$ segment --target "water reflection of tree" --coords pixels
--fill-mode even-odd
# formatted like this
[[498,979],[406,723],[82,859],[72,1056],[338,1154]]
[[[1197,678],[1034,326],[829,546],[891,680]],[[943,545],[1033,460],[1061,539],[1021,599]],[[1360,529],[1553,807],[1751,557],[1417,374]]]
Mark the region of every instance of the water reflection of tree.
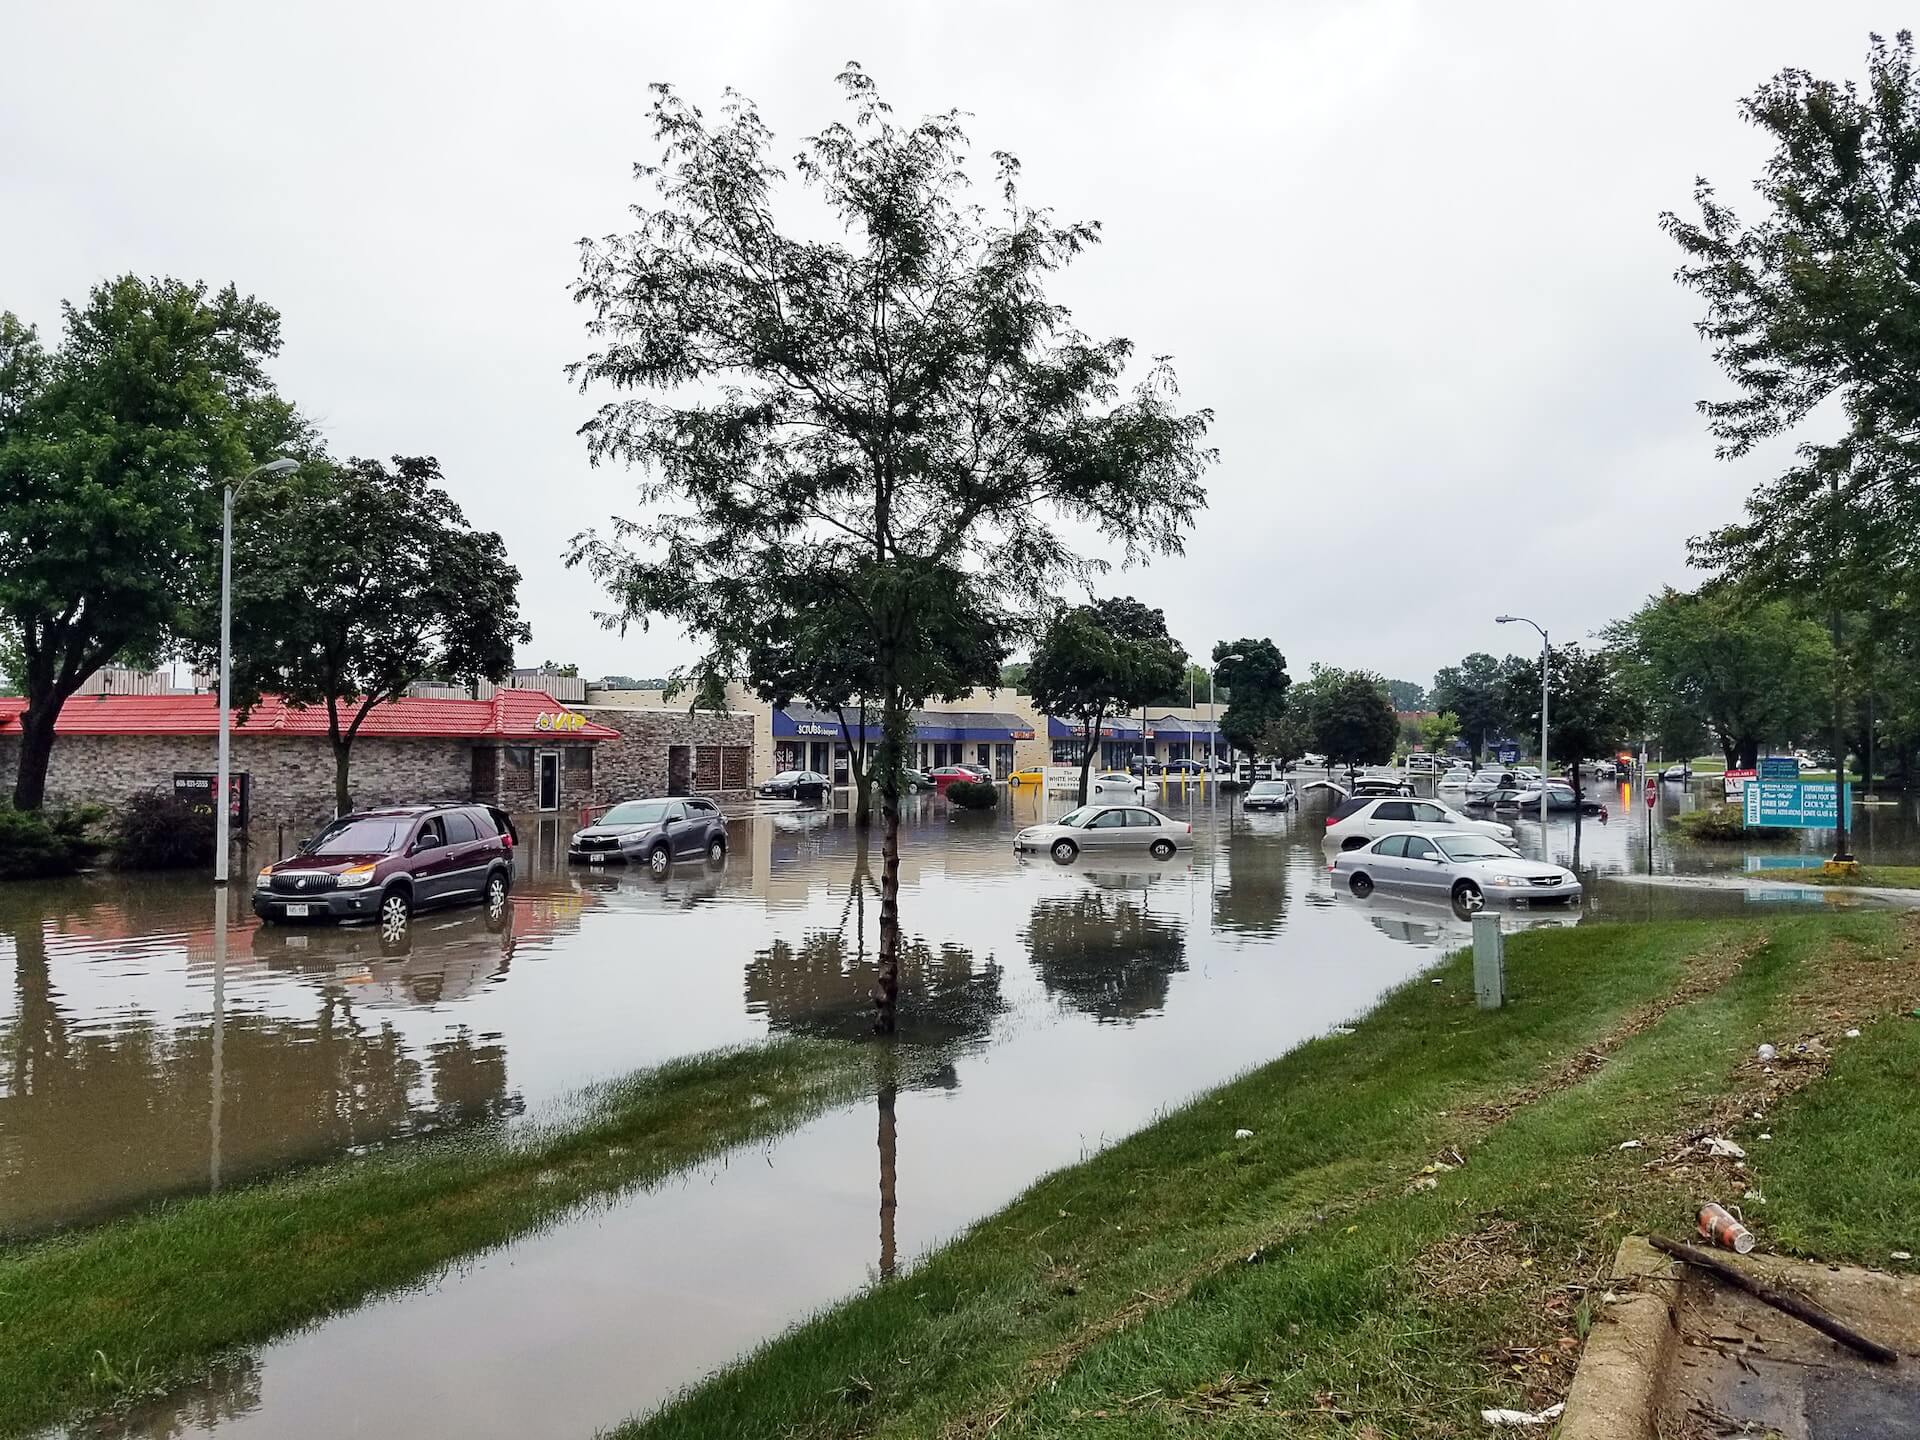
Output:
[[[878,972],[871,952],[865,953],[841,931],[819,930],[806,935],[797,945],[781,939],[755,954],[746,965],[745,992],[748,1013],[765,1015],[772,1030],[844,1039],[863,1039],[872,1035],[873,1009],[870,997]],[[1001,968],[990,959],[977,967],[971,951],[950,942],[932,948],[923,938],[902,941],[897,1034],[902,1041],[924,1044],[948,1044],[984,1036],[1007,1005],[1001,993]]]
[[225,1358],[201,1377],[169,1390],[163,1398],[91,1420],[85,1432],[93,1440],[176,1440],[189,1435],[205,1435],[259,1408],[261,1402],[262,1374],[257,1352],[242,1352]]
[[1038,973],[1048,991],[1103,1022],[1128,1022],[1164,1009],[1172,975],[1186,970],[1184,933],[1178,923],[1150,912],[1141,897],[1089,887],[1070,895],[1043,897],[1035,906],[1023,936]]
[[1247,822],[1245,817],[1229,817],[1222,848],[1226,861],[1226,881],[1216,889],[1213,906],[1213,924],[1217,930],[1255,936],[1276,935],[1284,926],[1288,888],[1287,869],[1288,851],[1287,836]]
[[[45,933],[37,917],[11,920],[16,1006],[0,1030],[6,1084],[0,1087],[0,1233],[23,1232],[109,1212],[154,1195],[199,1186],[207,1175],[214,1066],[212,1025],[161,1026],[138,1014],[111,1024],[75,1025],[52,982]],[[391,1023],[369,1023],[337,989],[319,995],[319,1011],[311,1020],[230,1009],[224,1018],[219,1074],[221,1143],[227,1176],[235,1178],[352,1147],[516,1112],[521,1102],[508,1092],[504,1046],[462,1030],[430,1048],[424,1069]]]

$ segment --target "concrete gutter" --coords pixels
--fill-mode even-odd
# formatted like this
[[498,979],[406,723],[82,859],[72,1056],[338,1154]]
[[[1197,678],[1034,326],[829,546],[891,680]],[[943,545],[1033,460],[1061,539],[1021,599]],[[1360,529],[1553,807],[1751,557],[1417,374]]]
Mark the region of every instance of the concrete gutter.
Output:
[[1674,1309],[1679,1289],[1679,1264],[1653,1250],[1643,1237],[1629,1236],[1620,1243],[1612,1273],[1617,1298],[1596,1313],[1557,1434],[1560,1440],[1655,1440],[1656,1393],[1676,1340]]
[[1685,890],[1713,890],[1764,895],[1771,897],[1791,895],[1811,901],[1830,896],[1907,908],[1920,908],[1920,890],[1867,886],[1796,884],[1789,880],[1759,880],[1741,876],[1628,874],[1605,876],[1608,883],[1624,883]]

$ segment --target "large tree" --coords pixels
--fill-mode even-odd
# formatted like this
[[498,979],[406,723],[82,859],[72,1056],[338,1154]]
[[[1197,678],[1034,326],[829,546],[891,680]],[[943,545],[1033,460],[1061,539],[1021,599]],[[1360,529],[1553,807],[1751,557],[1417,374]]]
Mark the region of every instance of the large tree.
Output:
[[[1580,761],[1609,756],[1630,739],[1642,722],[1641,709],[1630,686],[1623,684],[1610,653],[1569,645],[1553,647],[1548,692],[1550,757],[1542,757],[1543,777],[1548,758],[1568,766],[1576,796],[1581,795]],[[1538,659],[1515,661],[1509,676],[1509,704],[1517,725],[1537,736],[1540,726],[1541,683]]]
[[126,276],[96,286],[84,306],[64,305],[61,342],[49,352],[31,327],[0,313],[0,614],[19,649],[17,678],[26,699],[13,804],[27,810],[42,804],[59,710],[93,672],[115,658],[150,661],[175,641],[205,568],[203,558],[219,541],[220,487],[278,448],[300,439],[302,428],[291,408],[277,396],[263,366],[279,349],[279,314],[230,286],[214,294],[203,284]]
[[1453,713],[1459,721],[1461,738],[1468,744],[1474,765],[1478,766],[1487,741],[1502,732],[1508,723],[1501,662],[1483,651],[1468,654],[1459,665],[1438,670],[1428,700],[1437,711]]
[[1389,678],[1385,683],[1394,708],[1399,712],[1417,712],[1430,708],[1427,690],[1416,682]]
[[[350,759],[353,742],[375,704],[402,696],[415,681],[433,677],[464,683],[503,679],[513,667],[514,646],[531,637],[517,610],[518,576],[497,533],[474,530],[443,487],[438,463],[430,457],[395,457],[392,466],[359,458],[340,465],[316,457],[285,482],[245,492],[237,505],[233,600],[233,678],[236,703],[244,707],[273,692],[296,706],[324,706],[335,763],[336,807],[351,810]],[[193,647],[203,660],[216,653],[215,618],[202,616]]]
[[1286,713],[1290,681],[1284,656],[1270,638],[1244,637],[1236,641],[1216,643],[1211,655],[1218,684],[1228,688],[1232,699],[1219,721],[1221,734],[1232,748],[1246,754],[1251,767],[1269,734]]
[[[1836,651],[1830,688],[1833,747],[1844,756],[1848,706],[1844,616],[1849,610],[1867,616],[1866,634],[1880,634],[1920,576],[1920,180],[1920,101],[1911,35],[1903,30],[1892,44],[1871,36],[1865,88],[1785,68],[1740,104],[1742,114],[1773,146],[1755,190],[1765,214],[1746,222],[1703,180],[1696,182],[1697,221],[1665,213],[1660,222],[1687,255],[1676,277],[1707,302],[1699,330],[1738,393],[1700,404],[1724,458],[1740,458],[1773,437],[1802,432],[1792,463],[1749,496],[1746,518],[1694,543],[1696,562],[1729,576],[1803,599],[1827,620]],[[1835,853],[1847,851],[1847,811],[1839,807]]]
[[1326,755],[1331,764],[1353,766],[1384,763],[1391,758],[1401,730],[1384,678],[1374,673],[1315,665],[1301,690],[1308,730],[1315,748]]
[[1100,727],[1107,718],[1143,705],[1176,685],[1185,674],[1186,654],[1168,634],[1163,613],[1128,596],[1072,607],[1054,616],[1036,646],[1027,673],[1028,692],[1038,710],[1075,721],[1084,739],[1078,794],[1081,805],[1087,801],[1091,765],[1099,750]]
[[900,125],[857,67],[839,77],[854,113],[804,141],[793,168],[825,209],[784,231],[774,216],[790,208],[770,131],[751,101],[734,95],[713,122],[665,85],[656,87],[652,121],[665,158],[639,171],[655,195],[634,207],[635,229],[584,245],[577,291],[596,348],[571,371],[582,386],[620,391],[583,428],[592,458],[643,466],[642,517],[577,539],[571,553],[613,591],[621,621],[665,615],[705,639],[702,668],[755,680],[747,662],[754,628],[792,619],[790,577],[805,567],[804,593],[839,583],[847,644],[871,655],[883,739],[878,759],[883,838],[880,958],[874,996],[880,1026],[892,1028],[898,987],[900,774],[912,711],[951,676],[913,651],[930,606],[1010,638],[1068,585],[1086,585],[1105,567],[1068,539],[1083,534],[1125,561],[1177,550],[1203,500],[1209,411],[1182,412],[1164,360],[1126,392],[1130,342],[1086,338],[1045,294],[1049,278],[1099,238],[1097,225],[1061,222],[1020,200],[1017,161],[997,152],[990,204],[975,200],[957,111]]
[[1706,727],[1730,766],[1753,767],[1764,743],[1801,740],[1820,722],[1825,678],[1830,672],[1833,651],[1825,630],[1788,602],[1765,600],[1728,586],[1711,586],[1693,595],[1667,589],[1606,632],[1625,684],[1654,728],[1664,737]]

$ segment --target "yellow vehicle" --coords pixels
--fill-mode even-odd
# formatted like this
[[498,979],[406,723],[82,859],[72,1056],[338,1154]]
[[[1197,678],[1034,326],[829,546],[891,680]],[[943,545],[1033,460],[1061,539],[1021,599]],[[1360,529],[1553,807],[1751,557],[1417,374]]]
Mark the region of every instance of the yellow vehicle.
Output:
[[1025,786],[1043,787],[1046,780],[1045,768],[1038,766],[1030,766],[1013,772],[1007,779],[1008,786],[1017,788]]

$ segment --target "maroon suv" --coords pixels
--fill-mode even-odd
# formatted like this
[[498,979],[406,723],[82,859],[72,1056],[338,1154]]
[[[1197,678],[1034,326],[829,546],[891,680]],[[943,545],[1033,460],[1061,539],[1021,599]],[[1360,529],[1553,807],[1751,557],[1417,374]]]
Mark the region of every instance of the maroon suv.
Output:
[[387,808],[353,813],[335,820],[302,846],[298,854],[262,869],[257,876],[252,906],[267,921],[378,919],[383,934],[403,934],[414,911],[461,903],[503,904],[511,881],[514,830],[506,811],[479,804],[454,803]]

